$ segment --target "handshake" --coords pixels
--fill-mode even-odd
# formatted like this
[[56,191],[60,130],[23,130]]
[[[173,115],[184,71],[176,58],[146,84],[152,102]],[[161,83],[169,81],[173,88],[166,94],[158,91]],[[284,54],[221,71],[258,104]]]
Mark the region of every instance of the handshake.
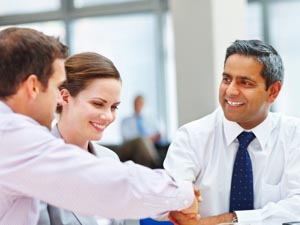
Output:
[[169,212],[168,219],[176,225],[196,225],[200,218],[199,210],[199,206],[198,205],[202,200],[202,198],[200,192],[198,188],[194,187],[195,198],[191,206],[186,209],[179,211],[173,211]]

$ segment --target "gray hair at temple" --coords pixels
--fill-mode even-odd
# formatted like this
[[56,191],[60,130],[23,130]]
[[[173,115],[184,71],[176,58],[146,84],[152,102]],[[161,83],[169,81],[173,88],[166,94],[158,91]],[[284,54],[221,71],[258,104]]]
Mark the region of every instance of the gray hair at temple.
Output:
[[262,77],[266,80],[266,91],[270,86],[270,85],[277,81],[283,83],[284,75],[284,69],[281,57],[278,53],[272,46],[265,43],[259,40],[237,40],[228,47],[226,51],[226,55],[224,65],[230,55],[237,54],[244,55],[249,57],[253,57],[257,61],[263,64],[263,68],[261,72]]

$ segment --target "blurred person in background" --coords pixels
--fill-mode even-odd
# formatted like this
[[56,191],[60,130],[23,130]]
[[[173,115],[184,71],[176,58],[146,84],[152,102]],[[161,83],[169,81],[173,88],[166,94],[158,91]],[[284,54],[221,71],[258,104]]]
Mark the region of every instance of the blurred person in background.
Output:
[[163,160],[166,154],[169,143],[163,139],[162,134],[159,129],[157,122],[151,119],[143,114],[143,110],[145,103],[145,98],[141,95],[137,95],[134,100],[133,108],[134,112],[132,116],[127,117],[122,120],[121,127],[121,133],[124,141],[123,145],[119,151],[119,156],[122,161],[131,160],[135,162],[146,166],[152,168],[162,168]]

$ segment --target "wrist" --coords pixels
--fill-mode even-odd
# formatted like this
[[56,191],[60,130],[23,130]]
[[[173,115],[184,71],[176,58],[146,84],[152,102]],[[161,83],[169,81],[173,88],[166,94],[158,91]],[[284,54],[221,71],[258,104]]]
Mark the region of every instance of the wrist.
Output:
[[238,218],[235,212],[233,212],[232,215],[232,223],[238,223]]

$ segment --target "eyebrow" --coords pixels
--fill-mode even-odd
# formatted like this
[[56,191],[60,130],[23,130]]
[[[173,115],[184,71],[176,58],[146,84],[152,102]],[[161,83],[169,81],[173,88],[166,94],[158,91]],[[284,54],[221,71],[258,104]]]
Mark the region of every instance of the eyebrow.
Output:
[[99,100],[100,100],[104,102],[104,103],[108,103],[107,102],[106,100],[99,97],[96,97],[92,99]]
[[224,72],[223,71],[222,76],[232,76],[228,74]]
[[[245,79],[249,80],[254,81],[251,77],[247,75],[242,75],[244,76],[238,76],[239,79]],[[232,77],[230,74],[223,72],[222,75],[225,76]]]
[[[104,101],[102,102],[107,103],[107,101],[106,100],[99,97],[95,97],[94,99]],[[113,103],[119,105],[121,102],[120,101],[115,103]]]

